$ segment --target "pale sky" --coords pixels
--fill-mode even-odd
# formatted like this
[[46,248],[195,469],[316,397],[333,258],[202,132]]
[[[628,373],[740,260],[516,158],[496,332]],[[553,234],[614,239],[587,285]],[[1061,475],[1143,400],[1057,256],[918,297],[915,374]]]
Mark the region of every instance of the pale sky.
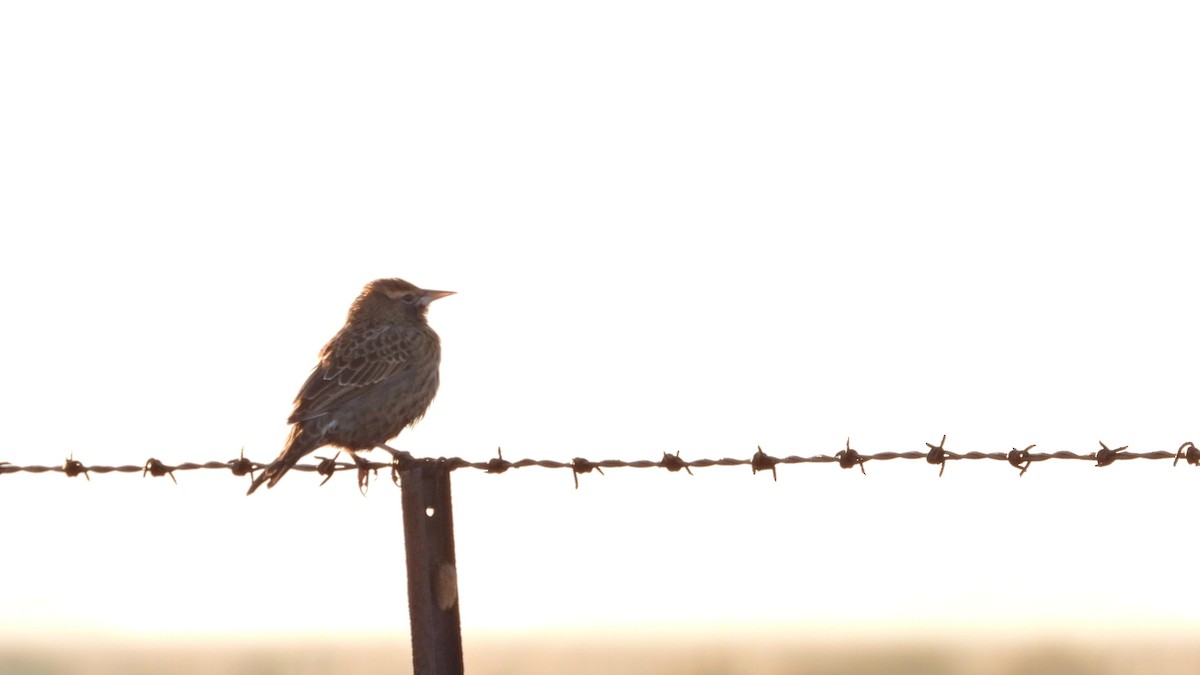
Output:
[[[0,461],[23,464],[175,462],[275,457],[283,443],[292,398],[365,282],[388,276],[459,293],[432,306],[430,322],[443,338],[442,389],[425,420],[394,443],[420,456],[571,458],[749,457],[759,445],[774,456],[834,454],[849,436],[859,452],[921,450],[947,433],[950,451],[1063,450],[1170,450],[1199,437],[1195,301],[1200,172],[1200,12],[1189,3],[1006,2],[671,3],[5,3],[0,10],[0,318],[5,367]],[[604,476],[526,469],[495,477],[466,470],[453,475],[463,630],[830,631],[861,625],[899,634],[1194,634],[1200,627],[1200,592],[1193,580],[1198,469],[1140,460],[1100,469],[1083,462],[1037,464],[1023,478],[1002,462],[953,463],[942,478],[924,462],[872,462],[865,476],[830,465],[781,466],[778,483],[739,467],[669,473],[613,469]],[[381,480],[363,498],[347,473],[318,489],[314,474],[292,473],[274,489],[244,497],[248,479],[191,471],[171,482],[124,475],[3,474],[0,633],[42,639],[85,636],[406,634],[400,492]]]

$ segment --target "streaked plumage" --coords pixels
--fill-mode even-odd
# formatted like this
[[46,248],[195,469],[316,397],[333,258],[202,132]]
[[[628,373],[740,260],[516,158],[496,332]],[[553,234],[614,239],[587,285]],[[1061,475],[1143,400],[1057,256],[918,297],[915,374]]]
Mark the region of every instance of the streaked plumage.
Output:
[[294,426],[282,452],[253,482],[247,494],[251,494],[264,482],[272,488],[299,459],[323,446],[331,445],[353,453],[381,446],[422,417],[437,392],[439,381],[440,339],[425,321],[429,303],[453,292],[424,290],[400,279],[379,279],[368,284],[349,310],[346,324],[321,351],[320,361],[296,397],[293,412],[288,421]]

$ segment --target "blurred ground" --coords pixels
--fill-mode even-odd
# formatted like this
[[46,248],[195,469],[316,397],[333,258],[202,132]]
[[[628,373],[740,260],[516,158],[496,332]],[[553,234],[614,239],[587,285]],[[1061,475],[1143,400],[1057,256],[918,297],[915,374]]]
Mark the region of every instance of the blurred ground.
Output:
[[[752,674],[775,675],[1018,675],[1129,675],[1133,674],[1188,675],[1200,672],[1200,646],[1195,643],[1088,644],[1042,643],[961,645],[926,642],[882,644],[848,641],[842,645],[821,645],[781,640],[741,642],[667,637],[657,642],[646,637],[593,639],[523,636],[466,638],[466,672],[476,675],[620,674],[625,675],[717,675]],[[109,643],[92,645],[0,645],[0,675],[184,674],[272,675],[288,673],[303,675],[361,675],[410,672],[410,654],[407,644],[380,641],[304,643],[263,646],[221,643]]]

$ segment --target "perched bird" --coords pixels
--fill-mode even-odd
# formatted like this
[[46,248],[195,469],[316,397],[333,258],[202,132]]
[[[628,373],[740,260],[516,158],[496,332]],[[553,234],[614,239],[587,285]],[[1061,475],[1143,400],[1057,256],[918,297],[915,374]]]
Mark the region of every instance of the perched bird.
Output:
[[440,339],[425,320],[429,304],[454,292],[422,289],[400,279],[379,279],[368,284],[350,308],[345,326],[322,349],[319,363],[298,393],[288,422],[294,425],[282,453],[253,482],[246,494],[252,494],[264,482],[271,488],[304,456],[327,444],[346,450],[362,465],[355,452],[379,447],[424,416],[439,387]]

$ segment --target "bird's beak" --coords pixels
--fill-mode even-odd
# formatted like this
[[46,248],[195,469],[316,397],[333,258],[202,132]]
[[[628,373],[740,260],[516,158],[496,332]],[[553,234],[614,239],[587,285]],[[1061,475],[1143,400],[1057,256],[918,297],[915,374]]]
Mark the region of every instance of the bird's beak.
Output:
[[424,298],[425,304],[428,304],[436,300],[455,294],[457,292],[451,291],[427,290],[422,291]]

